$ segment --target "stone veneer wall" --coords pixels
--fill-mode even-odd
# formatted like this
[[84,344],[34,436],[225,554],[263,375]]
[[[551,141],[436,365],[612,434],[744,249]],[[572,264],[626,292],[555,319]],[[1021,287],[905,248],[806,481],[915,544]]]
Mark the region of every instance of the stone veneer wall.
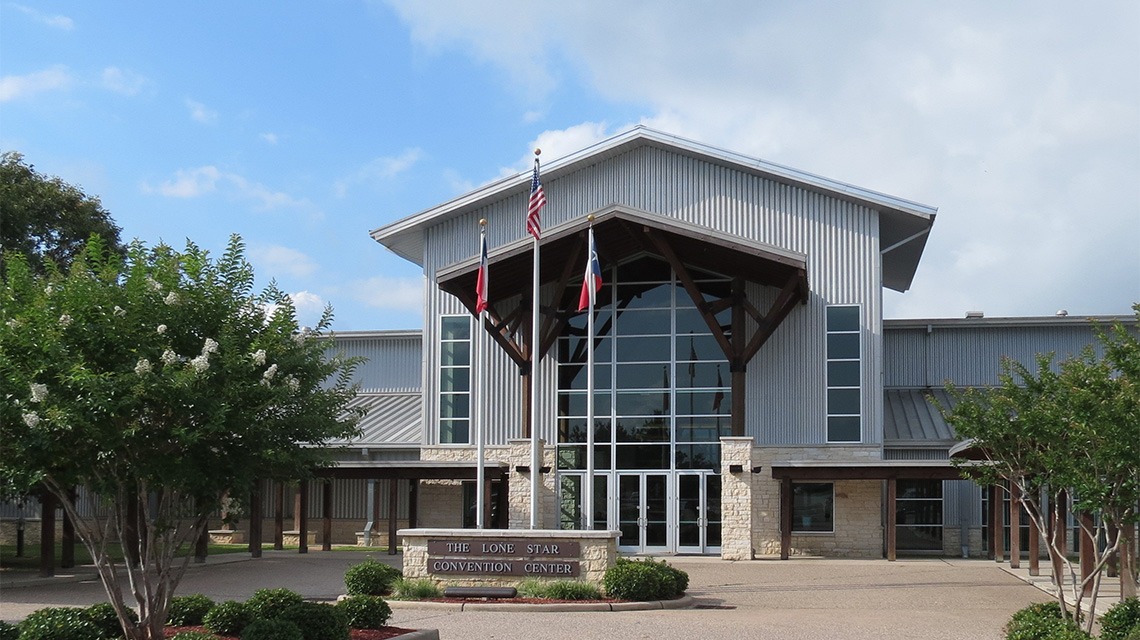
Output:
[[[616,563],[618,531],[576,531],[529,529],[525,530],[437,530],[416,528],[400,530],[399,534],[403,547],[403,576],[410,579],[421,578],[430,579],[440,585],[457,586],[518,586],[523,577],[519,576],[455,575],[436,575],[428,573],[428,560],[427,543],[429,539],[444,539],[448,537],[458,539],[489,538],[532,539],[536,542],[543,543],[563,541],[577,541],[580,545],[580,575],[575,580],[601,585],[606,570]],[[552,575],[548,576],[532,576],[540,580],[566,580],[565,576]],[[520,561],[526,558],[519,555]]]
[[[882,519],[882,480],[844,480],[834,482],[834,533],[793,533],[790,552],[795,555],[826,555],[836,557],[881,557],[884,541]],[[841,446],[808,447],[757,447],[752,449],[752,466],[762,466],[762,472],[750,475],[752,494],[752,544],[756,555],[778,555],[780,551],[780,503],[779,496],[780,482],[771,477],[771,465],[794,461],[849,461],[882,460],[879,447]]]
[[[727,560],[749,560],[754,557],[752,536],[753,526],[753,479],[751,471],[752,465],[753,437],[721,437],[721,517],[722,521],[721,542],[721,558]],[[730,473],[729,469],[732,464],[742,465],[744,472],[737,474]]]

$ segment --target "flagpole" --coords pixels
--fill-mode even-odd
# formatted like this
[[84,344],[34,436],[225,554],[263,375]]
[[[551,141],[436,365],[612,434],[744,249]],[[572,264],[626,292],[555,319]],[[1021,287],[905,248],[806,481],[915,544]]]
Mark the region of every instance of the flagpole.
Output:
[[[595,356],[594,348],[595,316],[595,295],[589,295],[589,301],[587,331],[587,371],[586,470],[583,495],[584,499],[585,523],[585,530],[593,530],[594,490],[594,483],[595,461],[594,455],[595,407],[594,395],[595,387],[594,364]],[[592,226],[594,217],[591,213],[588,217],[589,224],[587,254],[592,253],[594,246],[594,239]],[[593,259],[593,255],[587,255],[587,272]],[[592,293],[595,284],[591,281],[590,285]]]
[[[482,298],[477,305],[477,314],[474,339],[475,356],[472,370],[474,374],[475,409],[477,461],[476,480],[476,529],[485,529],[485,450],[486,382],[487,378],[485,370],[482,328],[485,310]],[[483,262],[486,258],[486,242],[485,233],[486,219],[480,219],[480,261],[481,277],[484,278],[481,296],[486,296],[486,266]]]
[[[539,495],[541,484],[542,455],[540,450],[538,432],[539,402],[539,364],[540,338],[539,334],[540,300],[540,269],[539,238],[537,233],[532,233],[533,239],[532,313],[530,355],[530,425],[531,447],[531,498],[530,529],[539,529]],[[540,149],[535,149],[534,172],[538,175]],[[528,217],[530,205],[528,200]]]

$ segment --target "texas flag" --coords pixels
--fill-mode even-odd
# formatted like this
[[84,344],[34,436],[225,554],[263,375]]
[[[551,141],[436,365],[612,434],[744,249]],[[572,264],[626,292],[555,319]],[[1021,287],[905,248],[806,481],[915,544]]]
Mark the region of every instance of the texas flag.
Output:
[[487,307],[488,297],[488,269],[487,246],[485,234],[481,234],[481,255],[476,284],[476,313],[481,314]]
[[593,307],[596,303],[596,293],[604,285],[592,227],[591,226],[588,233],[589,251],[589,258],[586,265],[579,303],[578,311],[582,311]]

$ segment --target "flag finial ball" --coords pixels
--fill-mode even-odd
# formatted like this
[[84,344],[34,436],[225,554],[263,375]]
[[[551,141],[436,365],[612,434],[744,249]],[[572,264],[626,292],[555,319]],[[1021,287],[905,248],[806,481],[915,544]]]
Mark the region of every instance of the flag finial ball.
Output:
[[536,148],[534,151],[534,155],[538,157],[541,153],[541,149],[540,148]]
[[486,226],[487,222],[488,221],[484,218],[481,218],[479,221],[480,226]]
[[593,222],[595,219],[595,218],[594,214],[590,214],[586,217],[589,222]]

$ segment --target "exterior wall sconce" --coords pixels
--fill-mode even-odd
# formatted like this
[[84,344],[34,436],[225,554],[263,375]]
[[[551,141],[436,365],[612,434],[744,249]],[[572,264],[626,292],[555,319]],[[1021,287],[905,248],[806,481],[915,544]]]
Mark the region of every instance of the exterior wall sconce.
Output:
[[[515,470],[518,473],[530,473],[530,465],[516,465]],[[539,471],[544,474],[551,472],[551,466],[542,466]]]
[[729,472],[734,474],[738,474],[743,472],[743,465],[739,464],[729,464]]

